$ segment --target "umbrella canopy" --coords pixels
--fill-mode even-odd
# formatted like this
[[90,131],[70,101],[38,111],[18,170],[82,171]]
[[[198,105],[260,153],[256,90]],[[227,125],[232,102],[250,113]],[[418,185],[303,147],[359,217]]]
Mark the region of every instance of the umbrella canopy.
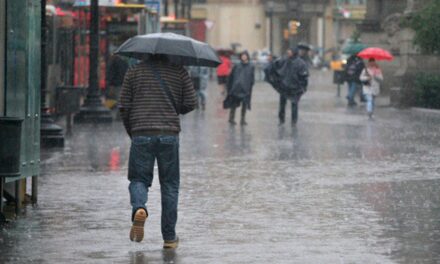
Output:
[[367,48],[358,53],[358,56],[364,59],[370,59],[372,58],[376,60],[385,60],[389,61],[393,60],[393,55],[392,57],[391,53],[386,50],[380,48],[372,47],[371,48]]
[[357,54],[366,48],[368,47],[364,44],[359,42],[354,42],[349,44],[348,45],[348,46],[343,49],[342,52],[345,54],[352,55]]
[[152,33],[154,34],[140,35],[136,36],[129,39],[118,48],[115,53],[118,54],[139,59],[148,59],[149,56],[159,54],[164,55],[173,63],[181,65],[189,65],[213,67],[217,67],[221,62],[215,51],[207,44],[182,35],[171,33]]

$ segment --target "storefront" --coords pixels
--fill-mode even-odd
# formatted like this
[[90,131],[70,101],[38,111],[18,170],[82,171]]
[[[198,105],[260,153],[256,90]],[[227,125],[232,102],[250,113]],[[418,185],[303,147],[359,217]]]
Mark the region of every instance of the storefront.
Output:
[[[33,177],[35,187],[36,180],[39,173],[40,159],[40,84],[41,16],[41,6],[39,1],[12,1],[0,0],[0,42],[0,95],[0,113],[1,119],[0,126],[0,170],[1,186],[11,195],[7,197],[14,197],[17,207],[17,213],[23,202],[26,189],[26,178]],[[8,133],[8,131],[16,131],[21,133]],[[33,196],[36,202],[36,192]],[[0,197],[4,197],[2,191]]]
[[[129,38],[139,34],[144,34],[158,32],[159,28],[159,21],[158,14],[141,4],[130,4],[118,3],[114,1],[100,1],[100,68],[100,89],[106,89],[106,70],[108,65],[109,59],[114,51],[124,42]],[[74,85],[88,87],[88,60],[89,38],[88,34],[89,22],[89,3],[86,1],[77,1],[74,6],[73,11],[76,18],[76,34],[74,38],[75,47],[74,72]]]

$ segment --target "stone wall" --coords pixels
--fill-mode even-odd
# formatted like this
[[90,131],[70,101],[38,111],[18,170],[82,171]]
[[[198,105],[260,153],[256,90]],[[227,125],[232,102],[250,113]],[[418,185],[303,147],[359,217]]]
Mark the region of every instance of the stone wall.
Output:
[[384,73],[385,80],[383,86],[383,90],[385,94],[390,94],[392,105],[402,107],[413,105],[414,101],[414,80],[416,75],[421,72],[437,72],[440,67],[440,58],[432,55],[423,55],[413,42],[415,33],[412,29],[406,27],[402,27],[402,22],[410,16],[414,12],[422,8],[430,0],[399,0],[393,1],[369,0],[367,10],[367,18],[359,27],[362,33],[361,38],[363,42],[370,46],[377,46],[391,51],[395,58],[392,62],[384,62],[380,63]]

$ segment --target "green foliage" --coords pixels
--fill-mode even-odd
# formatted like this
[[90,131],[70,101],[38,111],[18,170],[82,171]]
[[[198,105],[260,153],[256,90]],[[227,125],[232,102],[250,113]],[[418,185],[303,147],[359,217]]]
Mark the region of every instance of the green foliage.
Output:
[[440,53],[440,0],[432,0],[425,8],[420,11],[409,21],[410,27],[414,29],[416,33],[415,37],[414,42],[421,47],[424,52],[431,53]]
[[440,109],[440,75],[436,74],[431,74],[423,73],[425,74],[420,74],[416,77],[415,82],[416,94],[415,92],[416,100],[416,104],[421,107]]

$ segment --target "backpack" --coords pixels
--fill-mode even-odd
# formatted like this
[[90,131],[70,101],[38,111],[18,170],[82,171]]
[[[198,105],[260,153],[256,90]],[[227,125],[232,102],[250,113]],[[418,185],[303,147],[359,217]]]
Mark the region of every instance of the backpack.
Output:
[[350,62],[346,65],[345,76],[347,81],[352,81],[359,82],[359,77],[364,67],[363,61],[361,60],[356,59],[349,61]]
[[357,73],[357,67],[358,69],[356,61],[354,61],[352,62],[347,66],[347,70],[346,71],[347,77],[351,78],[355,78]]

